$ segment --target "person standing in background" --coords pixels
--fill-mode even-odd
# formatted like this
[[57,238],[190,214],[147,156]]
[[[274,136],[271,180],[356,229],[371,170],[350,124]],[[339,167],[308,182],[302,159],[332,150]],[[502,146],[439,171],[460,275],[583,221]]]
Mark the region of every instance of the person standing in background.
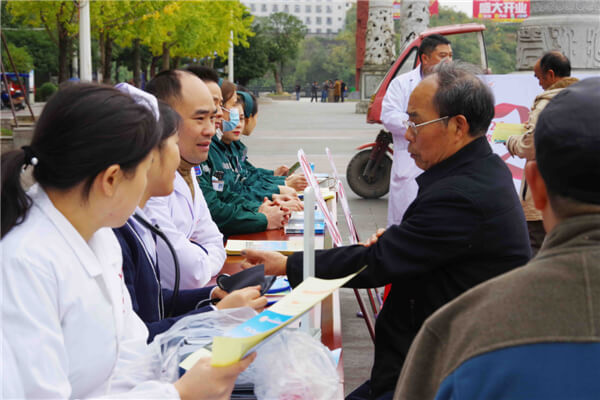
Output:
[[[525,126],[526,132],[522,135],[510,136],[506,142],[507,148],[511,155],[531,161],[536,159],[534,141],[535,127],[539,115],[553,97],[565,88],[578,81],[578,79],[570,77],[571,68],[569,59],[558,51],[552,51],[543,55],[536,63],[534,67],[534,73],[544,91],[544,92],[536,97]],[[535,257],[540,248],[546,233],[543,224],[541,211],[536,209],[525,178],[521,182],[521,201],[527,222],[532,252]]]
[[314,81],[311,86],[311,103],[312,103],[314,99],[315,103],[318,102],[317,91],[318,93],[318,88],[319,86],[317,81]]
[[385,127],[393,135],[394,151],[389,190],[388,211],[388,226],[401,223],[404,213],[416,196],[418,188],[415,177],[423,172],[411,158],[407,150],[408,142],[404,136],[406,129],[403,124],[409,117],[406,111],[409,98],[411,93],[421,80],[431,72],[434,66],[443,61],[452,61],[452,51],[450,41],[443,36],[435,34],[423,39],[418,51],[418,56],[422,64],[415,69],[393,79],[388,88],[382,103],[381,119]]

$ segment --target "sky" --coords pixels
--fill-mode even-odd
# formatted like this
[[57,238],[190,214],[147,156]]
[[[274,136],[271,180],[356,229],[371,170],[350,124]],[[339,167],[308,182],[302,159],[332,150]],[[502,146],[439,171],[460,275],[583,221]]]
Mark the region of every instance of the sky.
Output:
[[438,0],[441,7],[442,6],[449,7],[458,11],[464,12],[466,14],[470,17],[472,17],[472,0]]

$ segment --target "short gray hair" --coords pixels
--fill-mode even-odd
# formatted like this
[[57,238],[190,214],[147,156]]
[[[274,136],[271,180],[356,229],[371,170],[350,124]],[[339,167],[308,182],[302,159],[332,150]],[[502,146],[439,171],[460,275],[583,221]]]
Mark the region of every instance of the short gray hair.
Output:
[[469,124],[470,129],[469,134],[475,137],[484,135],[487,131],[495,113],[494,108],[494,97],[489,87],[475,75],[480,71],[475,65],[457,62],[442,62],[432,70],[437,80],[438,88],[433,98],[433,104],[440,117],[448,116],[463,115]]

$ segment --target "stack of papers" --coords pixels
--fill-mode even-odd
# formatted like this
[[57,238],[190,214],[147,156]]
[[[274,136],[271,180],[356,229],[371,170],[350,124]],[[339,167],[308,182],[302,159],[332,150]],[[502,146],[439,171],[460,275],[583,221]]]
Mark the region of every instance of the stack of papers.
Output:
[[[292,212],[292,213],[288,222],[284,227],[284,234],[304,234],[304,212],[300,211],[298,212]],[[325,227],[324,215],[321,211],[317,209],[314,214],[315,222],[315,234],[323,234]]]
[[[284,241],[271,241],[249,240],[235,240],[229,239],[225,247],[227,254],[232,255],[240,255],[242,250],[247,249],[270,251],[276,251],[286,255],[303,250],[304,244],[302,236]],[[318,237],[315,237],[315,249],[323,249],[324,247],[323,235]]]

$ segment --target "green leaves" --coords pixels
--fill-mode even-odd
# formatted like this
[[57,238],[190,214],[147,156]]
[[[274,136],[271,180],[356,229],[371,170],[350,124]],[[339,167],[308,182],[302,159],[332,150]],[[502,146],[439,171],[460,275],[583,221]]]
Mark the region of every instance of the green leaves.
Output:
[[[500,74],[513,72],[516,67],[516,54],[517,32],[519,24],[511,23],[495,22],[487,20],[470,19],[466,14],[452,10],[446,7],[440,7],[439,14],[431,17],[430,22],[430,27],[462,23],[476,22],[485,24],[487,29],[484,34],[489,66],[494,74]],[[450,37],[455,59],[479,64],[479,53],[477,39],[472,35],[455,35]]]
[[[13,43],[8,43],[8,49],[17,70],[17,72],[24,73],[28,72],[34,68],[33,58],[29,53],[26,48],[22,47],[18,47],[12,44]],[[4,64],[8,71],[12,71],[12,67],[3,46],[2,51],[2,59]]]

